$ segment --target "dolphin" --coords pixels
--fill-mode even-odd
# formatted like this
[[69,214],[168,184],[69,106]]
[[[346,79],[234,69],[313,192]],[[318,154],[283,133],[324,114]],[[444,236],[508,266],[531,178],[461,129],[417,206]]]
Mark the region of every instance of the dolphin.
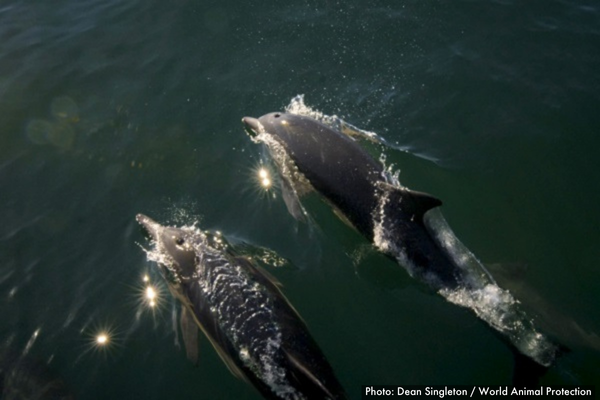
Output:
[[[382,164],[365,151],[355,140],[309,117],[299,115],[275,112],[258,118],[244,117],[243,121],[250,135],[255,137],[265,131],[275,142],[267,142],[267,146],[280,145],[290,160],[275,159],[277,165],[290,161],[297,175],[302,175],[299,181],[306,182],[334,207],[336,214],[340,215],[369,240],[375,242],[382,240],[382,234],[393,237],[393,243],[381,243],[385,253],[391,253],[393,249],[386,249],[391,245],[397,246],[409,263],[414,267],[413,275],[430,277],[437,289],[457,286],[461,278],[461,269],[449,267],[449,260],[431,238],[423,223],[424,214],[429,210],[442,204],[440,200],[430,195],[393,185],[386,175]],[[294,180],[282,175],[284,189],[295,186]],[[284,194],[284,198],[297,197],[293,194]]]
[[245,117],[241,121],[253,142],[265,145],[279,172],[283,198],[290,213],[298,219],[306,219],[306,213],[298,198],[304,193],[314,190],[333,207],[334,212],[374,244],[376,248],[406,268],[410,275],[421,281],[453,303],[470,308],[482,319],[505,336],[516,349],[545,367],[553,363],[558,348],[533,327],[530,318],[523,313],[515,299],[506,291],[497,286],[490,274],[482,267],[477,270],[463,265],[451,254],[446,242],[458,242],[449,229],[434,231],[424,218],[441,205],[442,201],[431,195],[403,187],[386,172],[382,163],[376,160],[352,138],[310,117],[274,111],[259,118]]
[[136,218],[149,234],[154,244],[154,249],[147,252],[149,260],[156,261],[169,290],[182,304],[181,322],[183,338],[188,356],[194,362],[197,358],[197,335],[200,328],[231,372],[237,377],[251,384],[267,399],[345,399],[346,395],[326,358],[310,334],[303,320],[280,291],[278,282],[249,258],[238,255],[221,235],[191,227],[179,227],[163,226],[144,215],[138,214]]

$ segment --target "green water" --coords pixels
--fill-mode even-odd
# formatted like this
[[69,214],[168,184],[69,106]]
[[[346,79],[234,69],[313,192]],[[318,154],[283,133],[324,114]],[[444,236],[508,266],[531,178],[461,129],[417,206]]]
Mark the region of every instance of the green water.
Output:
[[[513,357],[504,342],[469,311],[450,304],[369,246],[365,239],[342,223],[315,194],[303,202],[317,224],[299,224],[289,215],[280,196],[264,196],[253,177],[264,155],[245,135],[240,119],[282,109],[299,93],[315,109],[381,135],[392,145],[384,150],[387,164],[394,164],[404,185],[442,198],[444,216],[462,242],[510,288],[548,334],[570,349],[542,378],[542,384],[594,384],[599,381],[600,229],[600,138],[600,7],[594,1],[398,1],[366,6],[355,1],[278,3],[60,0],[48,3],[0,1],[0,222],[0,343],[58,376],[78,399],[258,398],[254,389],[232,377],[206,340],[201,341],[199,367],[192,367],[176,344],[169,300],[153,313],[143,306],[141,277],[146,273],[159,282],[138,243],[147,243],[133,217],[142,212],[161,222],[184,224],[198,220],[203,228],[217,229],[234,240],[272,249],[288,263],[270,270],[284,285],[285,294],[303,317],[352,399],[360,397],[360,384],[511,384]],[[112,331],[110,346],[97,350],[93,337],[104,328]],[[369,146],[375,156],[382,149]]]

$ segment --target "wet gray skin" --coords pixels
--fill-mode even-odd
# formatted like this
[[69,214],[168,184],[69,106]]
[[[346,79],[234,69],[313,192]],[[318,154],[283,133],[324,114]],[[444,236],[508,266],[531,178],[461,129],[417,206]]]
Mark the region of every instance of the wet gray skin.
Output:
[[172,293],[182,304],[182,331],[188,357],[193,361],[197,361],[197,329],[202,330],[230,371],[236,376],[252,384],[266,399],[344,399],[345,394],[331,367],[300,317],[280,291],[275,281],[264,271],[247,258],[238,256],[221,236],[189,228],[165,227],[140,213],[136,218],[152,238],[157,253],[160,270]]
[[[383,165],[366,152],[355,140],[309,117],[279,112],[273,112],[258,118],[244,117],[242,121],[246,131],[255,142],[265,144],[279,169],[281,148],[293,164],[293,169],[286,164],[287,170],[297,171],[324,200],[333,207],[334,211],[353,226],[384,253],[397,261],[407,269],[412,276],[425,283],[435,291],[447,293],[460,289],[473,293],[487,283],[479,279],[474,279],[470,271],[457,265],[453,258],[436,240],[424,221],[424,216],[427,211],[443,204],[440,200],[430,195],[392,184],[385,175]],[[521,352],[544,366],[550,365],[555,357],[556,347],[545,339],[541,356],[520,341],[519,333],[507,341]],[[282,190],[294,186],[294,177],[280,171],[283,183]],[[282,194],[284,200],[294,198],[295,205],[299,203],[298,196]],[[286,200],[289,212],[296,216],[294,210],[300,206],[290,206]]]
[[[244,117],[242,121],[248,133],[255,137],[264,130],[283,146],[297,168],[316,190],[360,232],[370,241],[374,241],[377,227],[382,228],[393,243],[415,267],[416,275],[432,281],[436,289],[457,287],[462,279],[460,270],[439,248],[429,234],[423,222],[425,212],[442,204],[440,200],[426,194],[391,185],[387,182],[382,164],[365,151],[351,138],[309,117],[277,112],[267,114],[259,118]],[[382,202],[382,197],[388,198],[386,202]],[[393,258],[398,255],[389,253]]]

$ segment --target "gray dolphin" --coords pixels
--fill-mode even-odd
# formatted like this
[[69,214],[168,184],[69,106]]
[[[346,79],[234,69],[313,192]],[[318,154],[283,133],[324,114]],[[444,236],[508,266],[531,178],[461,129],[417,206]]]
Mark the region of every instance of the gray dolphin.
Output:
[[[280,145],[293,166],[286,168],[297,169],[296,177],[301,174],[300,181],[306,181],[334,207],[338,215],[342,215],[347,221],[372,242],[383,240],[382,234],[393,238],[393,243],[381,243],[382,246],[395,245],[413,266],[413,275],[429,277],[436,289],[458,286],[460,279],[461,269],[449,267],[450,261],[431,238],[423,223],[423,216],[429,210],[442,204],[440,200],[427,194],[392,185],[386,177],[382,164],[374,159],[351,138],[309,117],[275,112],[258,118],[244,117],[243,122],[251,135],[257,135],[261,132],[266,132]],[[285,162],[280,157],[275,159],[278,165]],[[283,185],[292,187],[296,184],[291,181]],[[289,180],[289,176],[284,176],[283,180]],[[288,194],[283,197],[296,197]],[[267,143],[270,149],[273,143]]]
[[189,227],[180,228],[163,226],[144,215],[138,214],[136,219],[152,237],[155,248],[148,252],[148,258],[157,262],[170,291],[182,304],[181,326],[188,357],[195,361],[197,356],[197,334],[200,327],[232,374],[251,384],[267,399],[345,399],[345,394],[330,365],[310,334],[304,322],[281,292],[276,281],[248,258],[237,255],[222,236]]
[[369,155],[354,139],[310,117],[274,111],[259,118],[244,117],[242,121],[247,132],[254,142],[266,145],[279,171],[284,200],[291,214],[300,219],[307,215],[299,201],[299,195],[309,190],[315,190],[332,206],[335,212],[372,242],[381,251],[396,260],[407,269],[410,275],[420,280],[452,302],[472,309],[482,319],[505,336],[514,348],[544,366],[550,366],[559,349],[533,327],[531,320],[520,308],[518,302],[506,291],[497,286],[490,275],[482,268],[477,270],[461,265],[450,253],[444,242],[449,242],[448,236],[441,235],[426,224],[424,218],[428,211],[441,205],[441,201],[433,196],[403,187],[387,175],[382,164]]

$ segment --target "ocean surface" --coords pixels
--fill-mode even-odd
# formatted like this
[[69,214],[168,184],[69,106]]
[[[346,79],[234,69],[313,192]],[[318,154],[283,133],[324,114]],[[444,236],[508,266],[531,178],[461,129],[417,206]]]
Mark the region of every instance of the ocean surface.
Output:
[[[256,390],[232,376],[204,337],[197,368],[186,359],[176,327],[175,304],[142,248],[149,245],[134,216],[141,212],[161,222],[221,231],[229,240],[247,248],[282,283],[285,294],[304,319],[352,400],[360,398],[361,385],[405,385],[512,384],[514,357],[506,342],[468,309],[454,305],[417,280],[337,218],[315,193],[302,200],[313,222],[299,223],[288,213],[279,191],[262,189],[256,171],[269,160],[245,132],[240,118],[284,110],[300,94],[307,107],[383,137],[386,145],[363,143],[368,151],[385,162],[405,186],[442,198],[441,212],[455,234],[501,285],[518,298],[536,326],[566,350],[541,378],[541,384],[598,384],[600,373],[600,3],[590,0],[498,1],[345,1],[249,2],[245,1],[57,0],[50,2],[0,0],[0,369],[20,371],[3,389],[39,391],[49,383],[76,399],[259,399]],[[150,307],[145,296],[145,274],[158,293],[157,306]],[[96,341],[103,332],[108,342]]]

